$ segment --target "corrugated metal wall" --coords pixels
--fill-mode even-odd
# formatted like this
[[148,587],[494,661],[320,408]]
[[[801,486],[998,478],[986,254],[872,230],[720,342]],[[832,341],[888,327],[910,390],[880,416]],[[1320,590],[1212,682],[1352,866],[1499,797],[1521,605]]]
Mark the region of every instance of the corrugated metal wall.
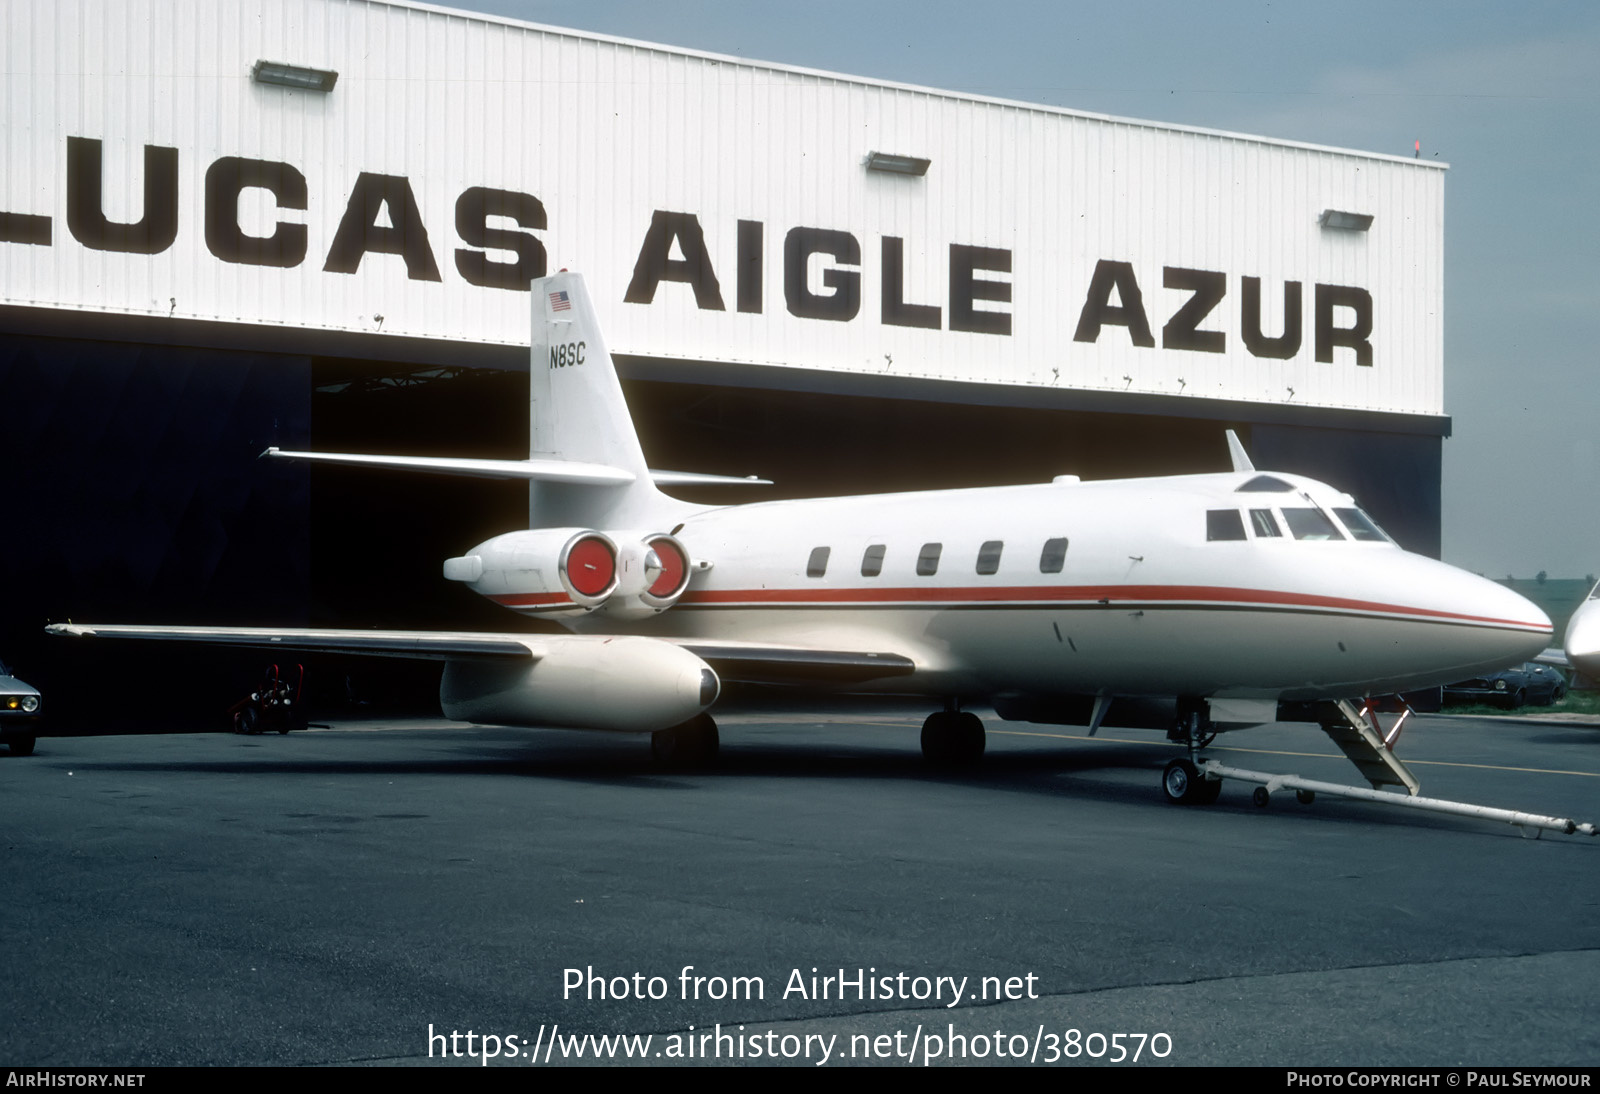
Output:
[[[1037,386],[1442,414],[1442,172],[1434,165],[970,99],[386,3],[353,0],[6,0],[0,89],[0,303],[511,344],[526,341],[527,292],[473,283],[469,270],[517,257],[479,234],[485,227],[519,230],[521,246],[537,239],[551,268],[582,269],[591,283],[614,352]],[[1266,339],[1283,333],[1286,283],[1299,283],[1300,342],[1285,357],[1254,354],[1245,344],[1245,278],[1260,278],[1261,315],[1257,326]],[[1329,309],[1333,342],[1366,342],[1370,365],[1348,343],[1331,347],[1331,361],[1317,361],[1317,285],[1370,295],[1371,334],[1340,336],[1360,312],[1345,305]],[[1169,267],[1222,286],[1223,295],[1189,337],[1163,329],[1193,293],[1164,285]],[[259,59],[337,70],[331,95],[253,83],[250,68]],[[904,304],[923,306],[909,315],[932,327],[884,323],[887,246],[902,256]],[[666,278],[627,302],[641,255],[661,214]],[[280,174],[278,196],[249,178],[235,193],[218,184],[219,160],[259,161]],[[933,162],[925,178],[872,174],[861,161],[869,150],[924,156]],[[176,150],[176,228],[165,242],[160,206],[166,152]],[[1371,231],[1320,227],[1324,208],[1373,215]],[[342,272],[338,244],[341,221],[357,227],[354,272]],[[1136,283],[1153,345],[1137,345],[1128,289]],[[104,192],[96,203],[82,192],[97,147]],[[247,257],[250,242],[281,233],[273,262]],[[1084,341],[1085,304],[1099,296],[1102,319],[1097,338]],[[952,259],[976,253],[978,268],[952,285]],[[490,199],[487,217],[470,197],[482,187],[513,196]],[[69,200],[69,138],[75,145],[78,197]],[[512,201],[522,223],[496,215],[494,201]],[[861,257],[803,256],[809,244]],[[413,196],[416,220],[407,223],[403,195]]]

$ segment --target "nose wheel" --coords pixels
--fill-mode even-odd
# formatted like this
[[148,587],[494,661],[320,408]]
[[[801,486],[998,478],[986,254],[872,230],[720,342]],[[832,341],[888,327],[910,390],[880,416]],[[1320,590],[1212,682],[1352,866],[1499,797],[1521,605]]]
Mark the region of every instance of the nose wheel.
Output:
[[1163,771],[1162,788],[1168,802],[1185,805],[1206,805],[1214,803],[1220,795],[1222,780],[1208,778],[1201,772],[1196,762],[1200,750],[1214,739],[1215,731],[1209,717],[1209,707],[1203,698],[1180,698],[1177,720],[1168,734],[1169,739],[1187,745],[1188,756],[1171,760]]
[[1200,773],[1195,764],[1186,758],[1176,758],[1169,762],[1163,773],[1162,787],[1167,800],[1175,804],[1188,805],[1204,805],[1214,803],[1219,796],[1222,784],[1220,780],[1208,779]]

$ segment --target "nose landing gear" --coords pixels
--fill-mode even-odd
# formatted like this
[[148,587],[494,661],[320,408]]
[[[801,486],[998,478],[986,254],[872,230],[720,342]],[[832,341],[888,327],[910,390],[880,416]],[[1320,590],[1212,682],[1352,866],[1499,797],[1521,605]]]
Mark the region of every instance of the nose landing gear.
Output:
[[1185,805],[1208,805],[1217,801],[1221,788],[1221,780],[1209,776],[1199,765],[1199,751],[1214,739],[1215,733],[1210,721],[1208,704],[1202,699],[1183,698],[1179,700],[1177,720],[1167,737],[1187,745],[1188,757],[1174,759],[1167,764],[1162,777],[1162,789],[1169,802]]

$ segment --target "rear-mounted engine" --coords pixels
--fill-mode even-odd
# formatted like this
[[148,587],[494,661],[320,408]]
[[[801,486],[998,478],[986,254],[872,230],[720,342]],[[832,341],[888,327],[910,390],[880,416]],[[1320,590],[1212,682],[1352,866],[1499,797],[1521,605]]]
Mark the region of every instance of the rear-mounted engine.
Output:
[[585,607],[597,607],[603,604],[617,591],[619,583],[618,550],[612,539],[598,532],[584,532],[572,537],[561,550],[557,567],[561,582],[574,602]]
[[485,542],[463,557],[448,559],[444,565],[444,578],[469,584],[476,591],[516,610],[544,615],[602,611],[608,616],[649,616],[670,608],[687,589],[693,570],[687,549],[672,535],[664,533],[606,533],[593,530],[565,528],[508,533]]
[[690,560],[682,544],[672,535],[659,533],[644,537],[644,544],[655,557],[653,566],[648,553],[645,560],[645,570],[649,586],[638,596],[641,602],[658,611],[671,607],[687,588],[691,574]]

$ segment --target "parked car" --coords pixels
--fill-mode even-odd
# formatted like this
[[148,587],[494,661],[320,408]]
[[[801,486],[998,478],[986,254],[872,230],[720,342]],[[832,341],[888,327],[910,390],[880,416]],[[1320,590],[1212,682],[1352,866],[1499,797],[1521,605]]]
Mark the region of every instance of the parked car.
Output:
[[13,755],[26,756],[34,751],[36,740],[35,728],[39,717],[41,702],[40,693],[34,688],[11,674],[11,669],[0,660],[0,740],[6,744]]
[[1538,686],[1529,690],[1528,701],[1540,705],[1549,705],[1560,702],[1565,696],[1567,691],[1567,681],[1559,670],[1547,665],[1529,662],[1522,667],[1538,678]]
[[1446,702],[1495,704],[1510,709],[1519,708],[1526,704],[1549,705],[1560,701],[1566,694],[1566,681],[1556,669],[1530,662],[1521,665],[1446,685],[1444,695]]

